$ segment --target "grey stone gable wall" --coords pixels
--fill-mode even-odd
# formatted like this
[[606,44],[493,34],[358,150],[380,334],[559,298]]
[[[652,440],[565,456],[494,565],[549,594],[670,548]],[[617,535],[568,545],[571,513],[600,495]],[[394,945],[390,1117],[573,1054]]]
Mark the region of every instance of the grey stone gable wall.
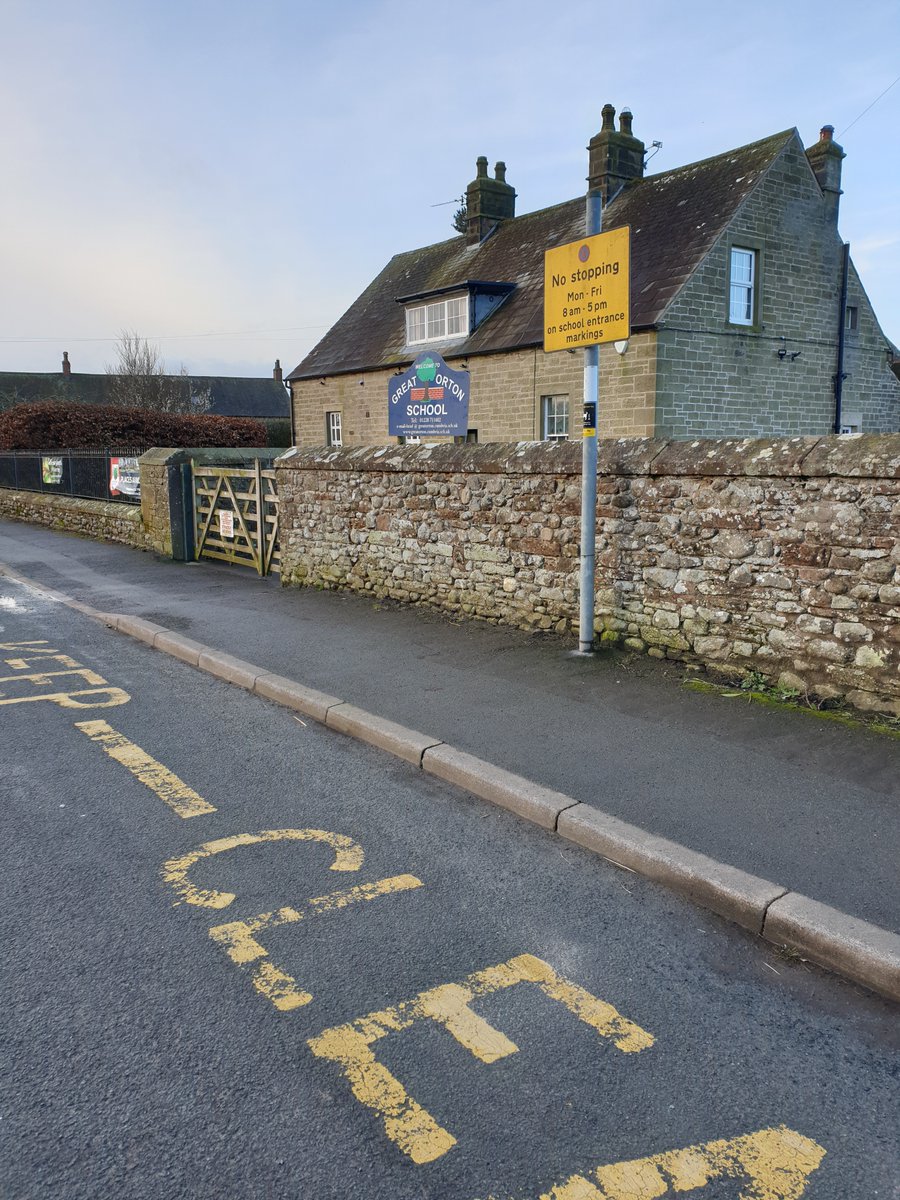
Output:
[[[823,435],[832,430],[841,273],[841,238],[826,214],[822,196],[798,136],[788,142],[711,251],[663,315],[658,339],[656,435],[672,438]],[[859,298],[860,327],[846,408],[860,413],[865,431],[893,431],[885,354],[880,365],[871,350],[880,333],[870,305]],[[728,278],[731,245],[745,245],[759,250],[757,325],[745,328],[728,323]],[[776,353],[783,344],[788,353],[782,361]]]
[[859,413],[862,420],[861,431],[900,432],[900,382],[890,367],[890,359],[887,352],[891,342],[882,330],[851,258],[848,286],[847,304],[858,308],[858,331],[845,333],[844,372],[846,376],[843,389],[842,410],[845,420]]

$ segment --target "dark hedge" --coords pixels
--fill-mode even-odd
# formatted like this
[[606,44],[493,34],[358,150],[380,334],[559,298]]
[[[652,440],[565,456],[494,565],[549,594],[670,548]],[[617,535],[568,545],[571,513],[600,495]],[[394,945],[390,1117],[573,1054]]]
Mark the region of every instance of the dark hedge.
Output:
[[267,431],[263,422],[252,418],[230,417],[205,414],[187,415],[168,414],[145,409],[130,409],[88,405],[65,405],[56,403],[20,404],[0,414],[0,450],[33,450],[170,447],[263,447],[268,445]]

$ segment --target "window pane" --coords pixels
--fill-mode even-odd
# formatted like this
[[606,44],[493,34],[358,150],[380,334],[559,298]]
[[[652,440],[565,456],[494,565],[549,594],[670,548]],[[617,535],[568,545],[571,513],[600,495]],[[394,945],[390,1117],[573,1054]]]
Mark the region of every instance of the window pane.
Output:
[[430,339],[436,339],[446,336],[446,314],[445,301],[427,305],[427,337]]
[[752,325],[754,317],[754,298],[756,251],[732,247],[730,259],[729,302],[729,319],[732,323]]
[[412,342],[424,340],[426,335],[425,307],[418,307],[407,310],[407,341]]
[[564,440],[568,437],[569,425],[569,401],[567,396],[548,397],[542,397],[543,405],[543,436],[545,440]]
[[447,335],[467,334],[467,302],[465,298],[456,298],[447,301]]

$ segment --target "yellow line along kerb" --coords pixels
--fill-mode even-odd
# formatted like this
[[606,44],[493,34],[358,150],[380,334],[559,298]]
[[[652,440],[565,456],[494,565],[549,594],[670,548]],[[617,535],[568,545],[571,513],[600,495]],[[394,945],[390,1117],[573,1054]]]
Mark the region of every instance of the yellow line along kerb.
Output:
[[76,722],[76,727],[101,746],[110,757],[124,766],[141,782],[150,789],[181,817],[186,819],[215,812],[217,810],[167,768],[111,727],[105,720]]

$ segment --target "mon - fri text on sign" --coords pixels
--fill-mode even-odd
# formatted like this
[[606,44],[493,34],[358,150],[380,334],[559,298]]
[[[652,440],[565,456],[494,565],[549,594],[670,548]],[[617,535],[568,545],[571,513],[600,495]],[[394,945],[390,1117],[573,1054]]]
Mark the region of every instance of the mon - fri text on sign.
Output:
[[591,236],[545,252],[544,323],[544,352],[579,348],[629,338],[630,332],[630,226]]

